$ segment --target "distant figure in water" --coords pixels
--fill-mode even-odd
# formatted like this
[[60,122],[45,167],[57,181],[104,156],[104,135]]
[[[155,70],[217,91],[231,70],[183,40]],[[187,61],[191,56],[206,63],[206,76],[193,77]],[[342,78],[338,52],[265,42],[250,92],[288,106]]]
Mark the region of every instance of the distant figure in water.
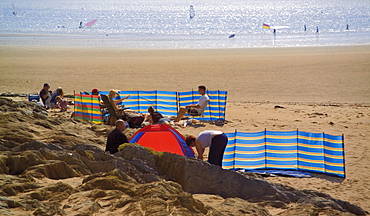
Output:
[[79,28],[82,28],[82,22],[80,22]]
[[319,29],[317,25],[316,28],[316,35],[319,35]]
[[275,37],[276,35],[276,29],[273,29],[273,33]]
[[305,24],[304,27],[304,31],[308,30],[307,29]]
[[349,30],[349,25],[347,23],[346,28],[346,30]]
[[235,34],[232,34],[228,37],[230,38],[234,38],[235,36]]

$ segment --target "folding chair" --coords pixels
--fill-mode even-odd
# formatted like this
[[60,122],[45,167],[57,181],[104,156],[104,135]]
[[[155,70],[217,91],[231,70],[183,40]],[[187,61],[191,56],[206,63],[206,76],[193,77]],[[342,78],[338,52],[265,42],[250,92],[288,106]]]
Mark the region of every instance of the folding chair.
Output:
[[110,115],[108,122],[108,124],[113,126],[117,120],[119,116],[118,115],[116,111],[110,101],[107,95],[100,95],[104,103],[104,104],[108,111]]
[[204,119],[204,112],[206,109],[208,105],[209,101],[208,100],[205,104],[205,106],[201,109],[199,113],[187,113],[194,118],[195,117],[199,116],[203,119],[199,121],[203,123],[205,122]]

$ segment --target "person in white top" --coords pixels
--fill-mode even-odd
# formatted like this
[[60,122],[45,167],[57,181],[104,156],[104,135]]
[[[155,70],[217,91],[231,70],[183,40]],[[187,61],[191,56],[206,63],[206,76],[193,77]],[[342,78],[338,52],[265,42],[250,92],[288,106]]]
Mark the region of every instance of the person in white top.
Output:
[[198,89],[199,94],[201,94],[202,95],[199,100],[197,104],[194,104],[186,106],[185,108],[181,107],[176,118],[175,117],[175,122],[179,122],[184,116],[187,113],[189,113],[189,115],[196,116],[198,116],[202,114],[206,107],[209,101],[209,97],[206,93],[206,87],[204,86],[199,86]]
[[188,146],[193,147],[195,146],[198,154],[198,159],[203,160],[203,155],[205,148],[210,147],[210,149],[208,157],[208,162],[215,165],[223,167],[222,166],[222,161],[225,149],[228,142],[228,138],[225,133],[221,131],[211,130],[207,130],[200,133],[196,139],[194,136],[187,136],[186,138],[186,142]]

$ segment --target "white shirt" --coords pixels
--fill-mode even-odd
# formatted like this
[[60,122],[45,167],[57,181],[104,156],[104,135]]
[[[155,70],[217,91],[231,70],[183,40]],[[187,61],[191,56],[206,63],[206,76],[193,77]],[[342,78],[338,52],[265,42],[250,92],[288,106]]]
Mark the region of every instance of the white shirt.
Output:
[[196,109],[198,113],[200,113],[205,110],[207,103],[209,100],[209,96],[206,94],[205,94],[201,96],[197,104],[198,106],[199,104],[200,108]]
[[197,140],[201,143],[201,147],[203,148],[210,147],[212,143],[213,134],[214,135],[219,135],[223,133],[224,132],[213,130],[206,130],[200,133],[199,134]]

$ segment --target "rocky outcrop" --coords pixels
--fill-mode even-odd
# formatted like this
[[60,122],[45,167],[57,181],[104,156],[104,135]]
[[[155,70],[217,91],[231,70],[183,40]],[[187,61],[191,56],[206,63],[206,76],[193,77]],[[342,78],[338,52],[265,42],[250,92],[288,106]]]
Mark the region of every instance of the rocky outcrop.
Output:
[[284,208],[289,204],[294,203],[301,205],[311,204],[319,208],[326,208],[326,207],[344,212],[350,212],[357,215],[361,215],[366,214],[364,210],[357,206],[345,201],[335,199],[326,194],[307,190],[300,191],[293,188],[282,185],[270,183],[263,179],[250,176],[242,175],[233,171],[225,170],[217,166],[212,165],[206,162],[180,156],[174,154],[166,153],[154,154],[146,153],[143,147],[135,145],[126,145],[122,151],[116,154],[116,156],[144,161],[148,161],[147,165],[150,165],[168,180],[175,181],[182,185],[183,189],[188,192],[193,193],[216,194],[226,198],[238,197],[253,202],[266,204],[277,207]]
[[[68,150],[56,145],[33,141],[16,147],[14,152],[2,152],[1,159],[2,174],[15,174],[26,180],[15,184],[11,183],[4,184],[0,192],[1,195],[10,197],[22,193],[27,195],[33,204],[22,201],[11,206],[25,206],[42,216],[49,209],[56,214],[70,214],[67,212],[81,212],[81,214],[92,214],[104,212],[108,209],[126,214],[138,214],[142,211],[161,214],[168,214],[173,211],[183,215],[201,214],[206,215],[219,213],[218,209],[212,208],[193,198],[191,194],[216,194],[226,199],[220,211],[228,211],[226,205],[240,206],[240,211],[247,214],[249,209],[255,208],[249,202],[259,204],[257,209],[264,215],[266,210],[261,206],[270,206],[289,210],[293,207],[298,208],[297,212],[312,206],[315,212],[327,211],[332,210],[360,215],[365,213],[360,207],[353,205],[348,202],[335,199],[326,194],[307,190],[301,191],[281,185],[271,183],[255,175],[243,175],[233,171],[225,170],[205,162],[168,153],[155,153],[137,145],[125,145],[121,152],[112,155],[95,146],[82,144],[76,145]],[[65,179],[86,176],[79,187],[75,188],[65,184],[61,184],[46,188],[41,188],[31,180],[33,179],[47,178],[54,179]],[[67,202],[63,207],[59,206],[61,202]],[[49,206],[54,202],[53,207]]]

